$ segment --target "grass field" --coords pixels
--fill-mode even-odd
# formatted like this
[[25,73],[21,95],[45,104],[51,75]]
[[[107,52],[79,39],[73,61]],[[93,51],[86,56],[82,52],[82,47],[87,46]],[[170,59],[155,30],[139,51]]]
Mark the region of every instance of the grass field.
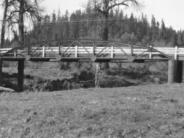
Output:
[[82,89],[70,91],[65,91],[37,93],[2,93],[0,96],[0,138],[184,138],[184,85],[173,84],[175,85],[152,85],[136,86],[124,88],[102,89]]

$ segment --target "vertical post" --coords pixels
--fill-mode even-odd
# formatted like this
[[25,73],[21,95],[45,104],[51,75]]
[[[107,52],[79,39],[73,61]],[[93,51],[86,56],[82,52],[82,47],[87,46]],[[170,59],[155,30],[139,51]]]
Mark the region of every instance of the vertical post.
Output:
[[28,50],[27,53],[29,57],[31,54],[32,49],[30,44],[28,44]]
[[184,61],[180,61],[182,62],[182,78],[181,82],[184,83]]
[[18,79],[17,77],[18,81],[18,90],[19,92],[23,91],[24,81],[24,60],[19,60],[18,63]]
[[96,56],[96,46],[94,42],[93,45],[93,56]]
[[114,58],[114,46],[111,46],[111,58]]
[[61,46],[59,44],[58,50],[58,54],[61,55]]
[[0,59],[0,86],[2,84],[3,76],[2,75],[2,71],[3,63],[2,59]]
[[175,82],[175,61],[173,60],[169,60],[168,63],[168,84],[171,84]]
[[175,48],[174,59],[177,60],[178,58],[178,47],[176,45]]
[[152,45],[150,45],[149,48],[149,59],[152,59]]
[[90,53],[92,57],[93,55],[94,57],[94,47],[91,47]]
[[183,73],[183,61],[176,60],[175,63],[175,82],[180,83],[182,83],[182,81],[183,77],[182,79]]
[[42,58],[46,57],[45,56],[45,46],[43,46],[42,49]]
[[134,55],[133,46],[132,44],[131,46],[131,56],[133,56]]
[[16,57],[17,57],[17,51],[16,49],[13,53],[13,56]]
[[95,87],[98,88],[99,86],[99,76],[98,78],[99,74],[99,63],[95,63]]
[[75,58],[79,57],[78,56],[78,46],[75,46]]

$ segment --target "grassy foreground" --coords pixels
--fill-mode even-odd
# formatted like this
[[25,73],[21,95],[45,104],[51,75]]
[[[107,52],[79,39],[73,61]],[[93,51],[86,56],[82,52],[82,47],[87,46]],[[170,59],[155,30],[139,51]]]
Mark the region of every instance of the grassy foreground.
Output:
[[0,96],[0,138],[184,138],[184,85],[176,85],[149,85],[132,87],[107,89],[85,89],[48,93],[28,93],[14,94],[2,93]]

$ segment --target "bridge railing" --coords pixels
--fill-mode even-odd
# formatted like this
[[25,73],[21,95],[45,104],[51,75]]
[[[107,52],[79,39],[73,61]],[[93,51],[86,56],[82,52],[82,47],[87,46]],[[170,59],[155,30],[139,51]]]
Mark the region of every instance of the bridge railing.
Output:
[[[176,59],[179,57],[183,57],[184,59],[184,48],[176,47],[151,47],[153,46],[148,47],[144,47],[127,45],[123,44],[125,46],[113,45],[103,46],[97,45],[99,46],[94,45],[88,46],[82,45],[79,43],[73,43],[73,45],[67,46],[63,46],[61,45],[53,47],[44,46],[40,47],[31,47],[31,51],[30,52],[33,57],[43,57],[41,58],[50,57],[54,57],[58,55],[60,55],[62,57],[67,57],[78,58],[82,56],[90,57],[90,56],[94,55],[98,57],[104,57],[113,58],[123,56],[147,56],[150,58],[152,58],[152,56],[159,56],[167,55],[173,57]],[[7,51],[13,51],[13,53],[26,53],[27,48],[23,49],[19,49],[13,50],[13,48],[3,48],[1,49],[0,50],[0,55],[4,55],[5,54],[9,52]],[[12,54],[15,56],[16,56],[16,54]]]
[[44,57],[52,54],[54,55],[59,54],[62,56],[69,56],[69,55],[73,57],[80,57],[77,55],[94,55],[98,56],[103,55],[108,55],[113,58],[114,56],[119,55],[123,56],[134,55],[151,55],[149,54],[155,55],[159,55],[164,54],[170,56],[178,56],[183,55],[184,57],[184,48],[180,48],[164,47],[153,47],[151,52],[148,47],[130,47],[105,46],[107,47],[101,46],[68,46],[70,47],[64,46],[59,46],[57,47],[33,47],[32,50],[35,51]]
[[0,54],[4,54],[8,52],[7,51],[11,50],[13,48],[1,48],[0,50]]

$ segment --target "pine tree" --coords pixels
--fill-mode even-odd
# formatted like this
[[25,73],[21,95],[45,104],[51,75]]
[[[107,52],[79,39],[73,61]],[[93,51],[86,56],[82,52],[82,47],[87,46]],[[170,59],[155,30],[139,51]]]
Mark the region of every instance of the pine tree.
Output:
[[52,17],[52,23],[55,24],[56,22],[56,16],[55,12],[53,12]]
[[183,44],[182,37],[182,33],[180,31],[177,36],[177,40],[176,43],[178,46],[182,46]]
[[166,39],[166,29],[164,21],[162,19],[161,24],[161,37],[162,39]]

